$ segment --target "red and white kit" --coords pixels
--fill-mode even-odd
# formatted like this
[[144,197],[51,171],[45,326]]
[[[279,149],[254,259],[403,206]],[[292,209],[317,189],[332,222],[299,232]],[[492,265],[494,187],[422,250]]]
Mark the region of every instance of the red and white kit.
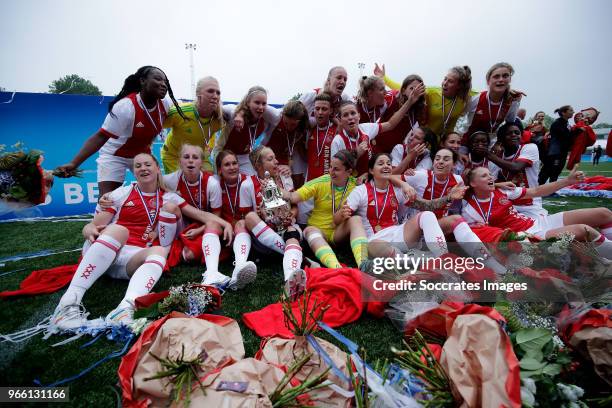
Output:
[[368,162],[372,154],[372,150],[371,141],[377,137],[382,127],[381,123],[360,123],[358,126],[358,135],[350,135],[344,130],[337,134],[332,141],[331,148],[331,156],[335,155],[339,150],[346,149],[352,151],[356,151],[359,144],[366,141],[368,145],[368,151],[362,154],[357,161],[357,171],[358,175],[368,172]]
[[217,175],[213,176],[214,178],[220,186],[221,198],[222,203],[221,210],[221,218],[233,225],[239,220],[244,219],[240,211],[240,191],[242,183],[250,177],[240,173],[237,183],[233,184],[228,184]]
[[522,198],[525,194],[527,188],[521,187],[508,190],[503,190],[497,189],[493,191],[488,199],[480,200],[473,195],[464,198],[462,216],[470,224],[484,224],[499,228],[506,229],[516,232],[526,232],[532,234],[541,239],[544,239],[546,232],[552,229],[563,227],[563,213],[558,213],[551,215],[540,215],[536,218],[531,218],[517,211],[513,205],[512,201]]
[[489,133],[494,133],[500,125],[504,122],[512,123],[516,119],[516,114],[520,106],[520,100],[512,100],[506,99],[502,102],[495,103],[489,100],[488,91],[482,91],[479,95],[473,96],[467,106],[469,128],[465,135],[467,137],[477,131]]
[[[403,176],[402,178],[416,190],[418,196],[426,200],[431,200],[439,198],[449,194],[450,190],[456,185],[461,185],[464,183],[460,175],[452,174],[445,180],[439,180],[436,178],[431,170],[424,171],[420,170],[415,172],[415,176]],[[432,211],[438,219],[448,215],[448,212],[451,205],[450,203],[443,208]]]
[[[521,145],[513,155],[508,156],[504,155],[502,159],[514,162],[522,162],[527,163],[527,167],[518,172],[512,172],[501,169],[498,170],[497,181],[511,181],[518,187],[522,187],[529,188],[538,186],[538,180],[540,164],[538,148],[535,144],[529,143],[530,144]],[[542,206],[542,197],[536,197],[534,198],[513,200],[513,204],[517,211],[530,217],[535,218],[541,215],[547,215],[548,213]]]
[[407,201],[401,189],[401,188],[390,185],[388,189],[384,190],[375,189],[373,182],[368,182],[354,188],[348,197],[346,202],[353,212],[361,217],[362,221],[368,240],[377,239],[383,239],[390,242],[403,242],[403,231],[399,237],[395,237],[397,226],[401,232],[402,226],[398,225],[402,217]]
[[109,137],[105,144],[101,147],[97,161],[98,167],[98,181],[110,181],[123,182],[125,178],[125,170],[131,168],[133,157],[140,153],[150,153],[153,140],[163,130],[162,125],[173,102],[168,98],[158,101],[155,107],[148,110],[137,93],[132,93],[119,101],[112,107],[112,114],[108,113],[100,130],[101,133]]
[[199,181],[193,183],[189,183],[184,176],[183,171],[179,170],[170,174],[164,176],[164,182],[169,189],[174,191],[192,206],[203,211],[214,212],[222,208],[222,201],[221,190],[218,179],[210,173],[201,171]]
[[331,152],[331,148],[332,142],[337,132],[337,127],[331,121],[327,126],[323,127],[316,125],[309,131],[307,143],[307,167],[306,181],[312,180],[328,173],[332,155]]
[[164,204],[169,203],[176,204],[181,208],[188,204],[177,194],[160,190],[156,193],[144,193],[138,190],[136,183],[128,186],[122,186],[109,194],[109,199],[113,202],[112,206],[102,210],[113,214],[112,223],[124,226],[128,229],[129,235],[126,243],[119,251],[112,265],[108,270],[109,275],[116,278],[129,279],[125,268],[129,260],[142,249],[152,245],[160,245],[159,237],[150,242],[149,234],[157,228],[156,224],[162,221],[160,213]]

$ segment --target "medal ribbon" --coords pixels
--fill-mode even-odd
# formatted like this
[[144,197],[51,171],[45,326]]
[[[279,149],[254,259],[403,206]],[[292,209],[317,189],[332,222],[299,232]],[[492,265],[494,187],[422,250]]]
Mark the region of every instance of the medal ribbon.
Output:
[[224,182],[224,192],[226,193],[232,214],[233,215],[235,216],[235,213],[237,208],[237,204],[239,193],[241,182],[242,181],[240,175],[239,175],[237,184],[235,196],[233,202],[229,193],[229,190],[225,181]]
[[379,213],[378,206],[378,193],[376,187],[372,181],[373,192],[374,190],[374,196],[375,210],[377,225],[380,225],[380,217],[381,219],[383,213],[386,206],[389,193],[390,186],[388,184],[386,191],[382,207],[380,212]]
[[454,110],[455,105],[457,98],[457,96],[454,97],[452,103],[451,108],[448,114],[445,119],[445,98],[443,94],[442,95],[442,110],[443,128],[443,132],[441,133],[445,134],[446,128],[449,120]]
[[477,205],[479,213],[487,225],[489,224],[489,220],[492,209],[493,206],[492,206],[494,194],[492,191],[490,194],[489,203],[489,207],[487,212],[486,215],[482,208],[478,199],[473,194],[472,197],[473,199]]
[[490,133],[493,133],[495,126],[497,123],[499,116],[500,112],[502,111],[503,103],[503,98],[499,105],[499,109],[498,110],[494,121],[491,121],[492,116],[491,111],[491,103],[488,91],[486,96],[487,98],[488,108],[488,112],[489,118],[488,118],[490,126]]
[[[158,135],[161,131],[161,129],[158,129],[158,127],[151,116],[148,109],[144,104],[144,103],[140,97],[137,97],[140,106],[144,111],[147,116],[148,119],[153,126]],[[159,108],[159,104],[160,103],[156,102],[156,108],[158,112],[158,114],[160,126],[162,126],[163,120],[162,122],[161,109]]]
[[349,180],[347,180],[342,194],[339,202],[338,207],[336,207],[335,200],[335,192],[336,194],[335,188],[333,184],[334,183],[330,181],[331,196],[332,202],[332,215],[336,213],[335,212],[339,210],[342,205],[343,202],[347,191],[348,190]]
[[[432,171],[432,176],[431,191],[430,200],[433,200],[435,197],[434,190],[435,180],[435,176]],[[450,175],[449,175],[444,186],[441,194],[440,197],[443,197],[445,193],[447,188],[450,181]]]
[[155,196],[155,201],[156,203],[154,215],[152,217],[147,205],[139,186],[135,183],[135,189],[137,192],[143,205],[148,218],[150,228],[153,230],[153,227],[157,219],[159,212],[159,187],[156,191]]
[[197,208],[202,211],[202,175],[201,170],[199,174],[198,185],[198,200],[196,205],[196,201],[191,193],[190,186],[187,181],[184,175],[184,173],[181,173],[181,178],[185,185],[190,198],[193,205],[198,207]]

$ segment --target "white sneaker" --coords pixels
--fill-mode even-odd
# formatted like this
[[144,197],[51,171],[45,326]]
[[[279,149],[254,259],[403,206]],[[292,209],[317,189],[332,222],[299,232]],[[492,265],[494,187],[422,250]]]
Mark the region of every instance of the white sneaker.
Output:
[[66,330],[77,329],[84,326],[87,326],[87,316],[89,315],[82,304],[68,304],[70,305],[62,306],[58,305],[51,318],[51,324],[62,330]]
[[257,268],[254,262],[248,260],[246,263],[236,266],[233,271],[232,276],[229,282],[228,287],[233,290],[237,290],[243,288],[250,283],[254,282],[257,276]]
[[223,288],[225,286],[230,282],[230,277],[227,276],[217,271],[206,271],[203,276],[202,284],[214,286]]
[[125,325],[127,326],[133,323],[134,321],[133,317],[135,309],[134,305],[127,301],[122,301],[119,305],[106,316],[105,320],[107,324],[116,326],[121,325]]
[[295,300],[305,291],[306,287],[306,280],[307,280],[305,271],[302,269],[296,269],[291,272],[285,283],[285,291],[291,300]]

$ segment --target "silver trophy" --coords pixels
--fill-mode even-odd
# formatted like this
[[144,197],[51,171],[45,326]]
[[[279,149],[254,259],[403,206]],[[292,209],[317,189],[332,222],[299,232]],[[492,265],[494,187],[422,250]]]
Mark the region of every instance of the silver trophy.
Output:
[[290,204],[282,198],[282,195],[280,190],[274,181],[269,172],[266,171],[261,185],[262,201],[258,212],[260,217],[271,227],[278,232],[282,232],[289,226],[292,224],[292,216]]

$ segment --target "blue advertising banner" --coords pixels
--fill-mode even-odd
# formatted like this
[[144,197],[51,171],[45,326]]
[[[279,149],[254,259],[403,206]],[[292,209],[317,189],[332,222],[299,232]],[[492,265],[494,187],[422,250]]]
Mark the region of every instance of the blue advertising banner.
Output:
[[[44,161],[42,167],[50,170],[71,160],[87,139],[99,129],[105,119],[112,96],[94,96],[61,94],[0,92],[0,144],[5,145],[5,151],[13,150],[11,146],[19,142],[27,149],[36,149],[44,152]],[[45,203],[37,206],[19,210],[0,204],[0,220],[20,218],[62,216],[89,214],[94,212],[98,196],[96,177],[96,159],[99,154],[95,154],[80,166],[83,171],[83,177],[66,179],[56,178]],[[153,152],[160,160],[161,139],[153,144]],[[133,182],[133,175],[129,172],[125,183]],[[279,108],[283,105],[272,105]]]
[[[10,151],[13,144],[20,142],[28,149],[42,150],[44,154],[43,168],[52,169],[71,160],[86,139],[98,130],[105,117],[111,97],[75,95],[0,92],[0,143],[6,145],[5,149]],[[85,171],[82,178],[61,179],[56,177],[54,185],[47,197],[46,203],[25,210],[13,211],[5,209],[0,212],[0,220],[27,217],[61,216],[93,213],[97,199],[96,166],[97,153],[80,166]]]

